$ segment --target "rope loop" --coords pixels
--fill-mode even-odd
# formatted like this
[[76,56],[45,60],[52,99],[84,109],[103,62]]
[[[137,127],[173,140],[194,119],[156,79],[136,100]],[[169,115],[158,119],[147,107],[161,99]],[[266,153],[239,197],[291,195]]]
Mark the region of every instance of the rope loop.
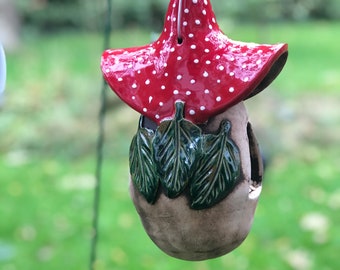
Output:
[[[94,194],[93,210],[92,231],[92,235],[90,251],[90,257],[89,270],[94,270],[97,258],[98,231],[100,204],[101,187],[102,177],[103,151],[105,139],[105,122],[107,98],[107,82],[103,79],[101,91],[100,104],[98,119],[99,132],[97,140],[96,154],[97,156],[95,174],[95,178],[96,180]],[[107,0],[107,5],[106,20],[104,32],[104,50],[108,49],[110,45],[110,40],[112,28],[111,29],[112,6],[112,0]]]

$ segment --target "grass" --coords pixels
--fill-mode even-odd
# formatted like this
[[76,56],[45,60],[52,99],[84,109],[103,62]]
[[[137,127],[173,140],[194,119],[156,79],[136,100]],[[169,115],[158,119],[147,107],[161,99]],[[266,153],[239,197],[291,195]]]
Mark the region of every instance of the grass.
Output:
[[[336,250],[340,250],[339,224],[340,192],[338,184],[340,158],[337,135],[340,131],[339,102],[339,56],[336,49],[339,39],[337,32],[339,24],[314,23],[302,24],[287,24],[267,26],[260,33],[258,27],[246,25],[237,26],[224,23],[223,27],[231,38],[261,42],[289,42],[290,54],[286,68],[269,91],[265,92],[247,104],[262,146],[270,158],[262,193],[251,233],[242,246],[226,256],[210,261],[193,263],[173,259],[162,253],[146,235],[128,194],[128,146],[136,128],[138,115],[125,106],[119,104],[108,113],[102,187],[97,270],[144,269],[166,270],[185,269],[191,270],[230,269],[309,269],[328,270],[340,268]],[[8,56],[8,81],[5,100],[0,113],[0,186],[0,268],[5,270],[26,269],[84,269],[88,268],[91,228],[97,123],[101,78],[98,66],[102,43],[101,36],[87,33],[63,33],[51,36],[24,36],[22,49],[18,53]],[[124,31],[114,32],[111,43],[114,48],[146,44],[150,38],[149,31],[132,29],[128,33]]]

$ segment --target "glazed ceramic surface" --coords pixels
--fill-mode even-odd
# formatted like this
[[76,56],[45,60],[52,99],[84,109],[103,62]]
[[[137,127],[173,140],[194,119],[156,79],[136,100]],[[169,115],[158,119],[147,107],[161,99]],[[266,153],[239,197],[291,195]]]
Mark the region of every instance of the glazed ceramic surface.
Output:
[[130,167],[131,177],[133,182],[149,203],[153,203],[157,200],[157,196],[160,186],[168,198],[176,198],[188,189],[190,190],[189,194],[191,207],[197,210],[209,208],[225,198],[233,189],[241,179],[241,164],[240,151],[230,136],[233,124],[226,119],[221,122],[216,134],[204,133],[204,129],[184,119],[184,103],[178,101],[175,105],[176,114],[174,119],[163,122],[154,130],[143,126],[144,121],[142,116],[136,136],[132,140],[130,151]]
[[[179,0],[171,0],[166,17],[163,31],[158,40],[146,46],[123,49],[113,49],[105,51],[102,57],[102,70],[105,78],[111,87],[123,101],[142,114],[158,123],[175,115],[174,103],[179,100],[185,103],[185,118],[195,123],[203,123],[216,114],[259,92],[271,82],[279,73],[286,59],[287,44],[263,45],[233,41],[223,34],[216,21],[210,1],[204,0],[191,0],[183,1],[183,7],[179,6]],[[181,14],[181,34],[178,33],[178,14]],[[271,79],[267,78],[270,73]]]
[[188,260],[201,260],[213,258],[226,254],[241,244],[250,230],[261,189],[263,166],[256,139],[251,128],[243,101],[257,94],[269,85],[282,70],[288,55],[288,44],[267,45],[235,41],[224,35],[218,25],[209,0],[170,0],[163,30],[159,38],[153,43],[139,47],[106,50],[102,55],[101,66],[104,77],[114,92],[127,104],[141,114],[136,134],[131,142],[130,153],[131,196],[147,233],[154,242],[166,253],[177,258]]
[[[146,231],[155,244],[168,254],[176,258],[195,261],[214,258],[225,254],[231,251],[241,244],[248,234],[252,224],[255,210],[262,188],[262,181],[263,169],[261,157],[255,137],[248,122],[247,112],[242,102],[223,113],[214,117],[203,129],[205,133],[213,134],[219,131],[222,123],[231,122],[230,138],[239,150],[241,169],[238,180],[229,191],[228,195],[210,207],[199,205],[200,210],[195,209],[196,205],[190,188],[185,189],[177,198],[169,198],[166,187],[159,185],[154,203],[150,203],[140,191],[138,186],[132,181],[130,187],[132,198]],[[188,180],[190,184],[200,181],[202,174],[194,173]],[[209,189],[215,188],[206,181],[207,189],[205,193],[208,197]],[[221,193],[221,189],[217,188],[213,193],[217,194]],[[221,182],[222,186],[228,184]],[[227,174],[229,172],[220,172]]]

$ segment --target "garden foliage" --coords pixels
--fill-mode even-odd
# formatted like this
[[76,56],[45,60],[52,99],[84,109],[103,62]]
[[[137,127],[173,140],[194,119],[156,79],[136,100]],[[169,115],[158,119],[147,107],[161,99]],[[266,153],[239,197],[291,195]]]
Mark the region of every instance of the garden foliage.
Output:
[[[340,19],[340,1],[336,0],[223,0],[211,0],[218,17],[224,17],[240,21],[263,22],[272,21],[317,19],[332,20]],[[100,0],[96,1],[88,0],[49,0],[45,1],[25,0],[18,0],[17,5],[25,22],[39,27],[44,30],[48,30],[63,27],[70,27],[92,29],[101,29],[107,4],[107,0]],[[143,25],[157,30],[161,29],[165,11],[169,2],[165,0],[145,0],[141,1],[129,0],[112,0],[113,8],[112,24],[114,28],[119,28],[137,25]]]

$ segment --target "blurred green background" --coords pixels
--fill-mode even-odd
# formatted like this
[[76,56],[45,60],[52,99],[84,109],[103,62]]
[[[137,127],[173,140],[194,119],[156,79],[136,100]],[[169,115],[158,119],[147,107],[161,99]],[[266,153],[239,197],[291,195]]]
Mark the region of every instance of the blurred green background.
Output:
[[[128,194],[128,147],[137,127],[138,115],[121,102],[110,90],[107,115],[99,228],[98,259],[95,269],[151,269],[160,270],[191,269],[195,270],[244,269],[308,269],[327,270],[340,269],[339,251],[340,247],[340,148],[339,144],[340,124],[340,34],[340,2],[336,0],[212,0],[221,29],[232,39],[262,43],[289,42],[289,60],[281,75],[265,92],[246,102],[250,116],[267,161],[267,166],[263,188],[251,233],[240,248],[221,258],[203,262],[185,262],[168,257],[153,244],[144,231]],[[73,0],[0,0],[0,39],[7,51],[8,71],[7,87],[0,104],[0,270],[42,269],[69,270],[87,269],[89,263],[96,149],[96,141],[98,134],[98,115],[102,80],[99,68],[100,56],[103,49],[103,28],[107,1]],[[164,0],[113,0],[111,48],[145,45],[162,27],[163,18],[168,2]]]

